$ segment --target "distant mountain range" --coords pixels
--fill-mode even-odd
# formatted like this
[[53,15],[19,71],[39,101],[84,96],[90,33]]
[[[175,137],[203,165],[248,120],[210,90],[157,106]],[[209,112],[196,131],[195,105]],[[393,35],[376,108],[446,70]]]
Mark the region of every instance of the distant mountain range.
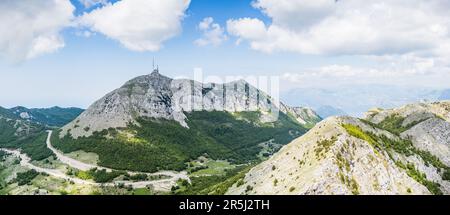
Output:
[[51,128],[60,126],[68,123],[77,117],[83,110],[78,108],[62,108],[58,107],[46,108],[31,108],[31,109],[20,106],[8,109],[0,107],[0,147],[2,143],[7,144],[28,136],[32,134],[38,133]]
[[22,119],[27,120],[49,126],[56,126],[60,127],[70,122],[84,111],[84,109],[71,107],[72,108],[62,108],[57,106],[49,108],[27,108],[20,106],[9,109],[13,114]]
[[347,113],[340,109],[327,105],[319,107],[316,111],[318,115],[325,119],[331,116],[343,116],[347,115]]
[[430,88],[418,87],[406,87],[386,85],[356,85],[352,86],[343,86],[331,88],[298,88],[281,94],[281,99],[290,105],[310,107],[317,111],[321,117],[325,118],[332,115],[343,115],[344,113],[353,116],[362,116],[365,111],[374,107],[385,108],[392,108],[415,102],[426,101],[432,101],[450,99],[450,90],[442,90]]

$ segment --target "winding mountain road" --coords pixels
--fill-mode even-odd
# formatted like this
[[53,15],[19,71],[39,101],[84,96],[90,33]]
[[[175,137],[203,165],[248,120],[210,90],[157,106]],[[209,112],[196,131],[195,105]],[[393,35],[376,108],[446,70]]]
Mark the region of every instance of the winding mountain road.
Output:
[[55,169],[51,169],[39,167],[31,163],[31,158],[27,156],[28,155],[22,153],[18,150],[12,150],[8,149],[0,148],[1,151],[4,151],[17,157],[20,158],[20,165],[36,171],[40,173],[45,173],[51,176],[64,179],[75,182],[75,183],[84,184],[88,184],[93,185],[97,183],[93,182],[92,182],[84,180],[77,178],[71,177],[67,175],[60,170]]
[[[51,141],[51,136],[53,132],[51,130],[47,130],[48,134],[46,142],[47,147],[55,154],[60,161],[72,167],[80,170],[85,171],[95,168],[99,169],[100,170],[107,170],[108,172],[113,171],[120,171],[118,170],[109,168],[96,165],[88,164],[69,157],[65,155],[60,151],[52,146]],[[128,174],[132,175],[141,174],[145,174],[149,176],[159,176],[157,175],[167,176],[178,179],[184,179],[190,181],[188,175],[187,177],[186,172],[163,171],[156,172],[154,173],[150,173],[131,171],[127,171]]]
[[[88,164],[69,157],[65,155],[60,151],[53,147],[51,143],[51,136],[53,132],[51,130],[47,130],[48,134],[46,142],[47,147],[54,153],[61,162],[79,170],[86,171],[91,169],[96,168],[100,170],[115,171],[121,171],[119,170],[113,169],[96,165]],[[157,176],[159,175],[164,176],[168,176],[176,179],[176,180],[180,179],[184,179],[190,181],[189,177],[187,176],[186,172],[163,171],[156,172],[154,173],[150,173],[131,171],[127,171],[128,174],[132,175],[141,174],[145,174],[149,176]]]
[[49,148],[56,156],[58,160],[59,160],[63,163],[68,165],[72,167],[83,171],[87,171],[94,168],[103,169],[108,169],[106,168],[101,168],[98,166],[84,163],[64,155],[64,154],[55,148],[51,145],[51,136],[53,132],[54,131],[48,130],[48,135],[46,141],[47,148]]
[[[34,170],[40,173],[45,173],[51,176],[64,179],[79,184],[102,186],[117,186],[118,184],[122,184],[126,186],[131,186],[134,188],[144,188],[150,185],[157,191],[168,191],[180,179],[190,180],[186,173],[187,172],[162,171],[154,173],[127,171],[129,175],[141,174],[145,174],[149,176],[168,176],[168,179],[152,180],[135,182],[127,181],[117,181],[113,183],[98,183],[69,176],[61,170],[44,168],[35,165],[31,163],[31,158],[27,155],[18,150],[15,150],[0,148],[1,150],[11,154],[21,159],[20,165]],[[85,163],[76,160],[65,155],[51,145],[51,139],[52,131],[47,131],[48,133],[46,144],[48,148],[52,151],[61,162],[69,166],[80,170],[85,171],[95,168],[102,170],[103,169],[109,171],[118,171],[113,169]]]

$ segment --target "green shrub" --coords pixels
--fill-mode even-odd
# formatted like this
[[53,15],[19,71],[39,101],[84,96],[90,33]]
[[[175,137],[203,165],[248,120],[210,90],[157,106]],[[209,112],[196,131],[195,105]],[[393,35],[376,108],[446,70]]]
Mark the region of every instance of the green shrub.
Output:
[[445,180],[450,181],[450,168],[446,167],[448,168],[445,168],[443,175],[443,178],[442,176],[443,180]]
[[76,176],[81,179],[86,180],[93,179],[93,176],[92,176],[90,171],[77,171]]
[[0,150],[0,161],[3,161],[6,157],[8,154],[5,152]]
[[227,170],[225,175],[204,176],[196,177],[191,178],[191,182],[190,186],[185,187],[185,189],[181,190],[175,192],[175,194],[186,195],[223,195],[227,192],[229,188],[235,184],[242,186],[244,183],[244,178],[246,174],[255,164],[250,164],[252,165],[240,166],[230,170]]
[[244,179],[239,179],[237,183],[236,184],[237,188],[238,187],[242,186],[245,182],[244,183]]
[[28,184],[37,176],[40,174],[37,171],[33,170],[29,170],[29,171],[21,173],[17,173],[17,176],[15,180],[18,184],[20,186]]
[[439,169],[441,168],[445,169],[449,169],[448,168],[445,164],[440,161],[440,159],[430,153],[431,152],[421,150],[414,148],[413,151],[417,154],[424,160],[426,165],[431,165]]
[[350,185],[352,194],[355,195],[359,195],[359,186],[355,179],[353,177],[350,181]]
[[249,185],[246,187],[245,193],[246,192],[247,193],[253,190],[253,187]]
[[186,187],[190,186],[190,185],[189,181],[188,181],[184,179],[180,179],[177,181],[177,185],[178,184],[181,186]]
[[148,180],[148,175],[146,174],[137,174],[129,176],[128,175],[128,179],[134,181],[143,181]]
[[427,180],[426,175],[417,170],[413,164],[408,163],[407,165],[403,165],[403,164],[399,167],[404,167],[408,175],[409,176],[426,187],[432,194],[437,195],[442,195],[443,193],[440,189],[440,184]]
[[381,122],[378,125],[378,127],[382,127],[381,128],[390,132],[398,135],[418,124],[428,119],[428,118],[417,121],[411,122],[411,123],[404,126],[403,125],[405,118],[397,114],[394,114],[387,117]]
[[372,145],[374,146],[378,146],[377,142],[370,136],[363,131],[362,129],[357,126],[350,124],[346,124],[342,125],[350,135],[355,137],[366,141]]
[[378,125],[385,130],[387,130],[395,134],[399,134],[408,129],[402,127],[402,124],[405,119],[405,118],[395,114],[387,117],[381,122]]
[[334,136],[330,139],[325,139],[317,142],[317,147],[314,151],[317,158],[320,158],[321,155],[327,153],[332,145],[337,141],[337,137],[335,136]]
[[98,183],[103,183],[112,182],[113,180],[121,175],[125,175],[127,173],[123,171],[114,171],[108,172],[104,169],[100,170],[94,169],[91,170],[89,170],[89,175],[91,175],[94,181]]

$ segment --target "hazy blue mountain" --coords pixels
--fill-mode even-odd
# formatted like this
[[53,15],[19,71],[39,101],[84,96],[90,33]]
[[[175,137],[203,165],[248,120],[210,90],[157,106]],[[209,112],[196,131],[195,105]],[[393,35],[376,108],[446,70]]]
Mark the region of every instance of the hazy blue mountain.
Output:
[[52,126],[62,126],[68,123],[74,119],[81,114],[85,110],[78,108],[72,108],[74,107],[68,108],[55,107],[47,108],[31,108],[31,109],[24,107],[19,106],[10,109],[10,112],[16,116],[22,119],[28,120],[45,125]]
[[281,94],[281,100],[285,102],[287,105],[296,106],[305,106],[310,107],[316,110],[324,106],[329,106],[340,109],[351,116],[362,116],[364,112],[374,107],[387,108],[391,108],[404,105],[409,103],[413,103],[426,100],[431,101],[438,100],[443,91],[435,89],[420,87],[408,87],[385,85],[353,85],[351,86],[343,86],[331,88],[298,88]]
[[328,105],[320,107],[316,110],[316,111],[318,115],[324,119],[329,117],[332,116],[344,116],[348,114],[344,112],[344,111],[338,108],[333,107]]
[[442,90],[441,96],[440,94],[439,100],[450,100],[450,89],[448,89],[443,91]]

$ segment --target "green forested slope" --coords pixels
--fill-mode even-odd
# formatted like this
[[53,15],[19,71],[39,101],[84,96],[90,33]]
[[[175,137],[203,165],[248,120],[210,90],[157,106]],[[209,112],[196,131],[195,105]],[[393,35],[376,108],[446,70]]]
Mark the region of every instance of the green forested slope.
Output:
[[63,108],[59,107],[43,108],[27,108],[18,106],[20,107],[11,108],[10,110],[17,116],[19,116],[19,114],[24,112],[29,114],[33,118],[29,119],[34,122],[49,126],[62,126],[70,122],[83,112],[85,110],[78,108]]
[[[45,142],[47,135],[45,131],[45,126],[18,119],[11,115],[7,114],[0,114],[0,148],[20,149],[34,160],[41,160],[46,158],[52,155],[52,152],[46,147]],[[6,118],[8,117],[14,117],[12,118]]]
[[123,129],[112,129],[96,132],[92,136],[73,139],[69,135],[59,140],[57,132],[53,137],[52,142],[54,146],[65,152],[80,150],[97,153],[100,159],[100,165],[112,168],[152,172],[161,169],[167,169],[180,170],[185,168],[185,162],[207,153],[212,159],[219,159],[228,160],[234,163],[246,163],[259,159],[258,154],[261,148],[258,144],[273,139],[276,144],[286,144],[295,138],[306,132],[306,129],[284,114],[280,115],[278,121],[271,123],[262,123],[254,121],[259,112],[249,112],[241,114],[237,117],[227,112],[220,112],[216,111],[210,112],[202,111],[198,112],[187,113],[189,129],[182,127],[178,122],[158,119],[138,119],[140,126],[132,125]]

